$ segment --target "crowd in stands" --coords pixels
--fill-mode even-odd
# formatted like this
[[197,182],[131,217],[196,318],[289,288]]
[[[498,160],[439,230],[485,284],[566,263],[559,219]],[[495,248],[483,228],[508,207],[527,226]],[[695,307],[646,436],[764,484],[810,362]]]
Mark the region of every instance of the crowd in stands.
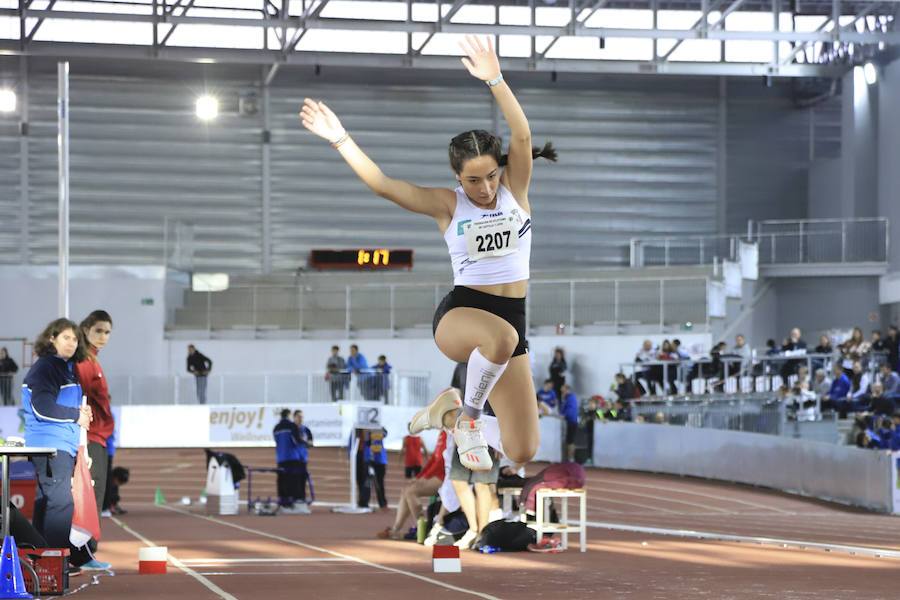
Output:
[[[900,449],[900,433],[896,432],[900,417],[900,330],[892,325],[885,336],[876,329],[867,340],[861,328],[856,327],[843,336],[820,335],[817,346],[810,349],[799,328],[793,328],[780,344],[772,339],[767,340],[765,350],[760,352],[753,351],[743,335],[737,335],[731,348],[726,342],[718,342],[707,355],[691,355],[683,351],[679,340],[664,340],[658,345],[647,339],[635,355],[633,375],[617,374],[612,388],[623,409],[631,402],[647,395],[666,396],[675,394],[757,392],[773,393],[787,406],[789,416],[800,421],[821,419],[823,414],[845,419],[852,415],[856,418],[855,438],[860,447],[888,449]],[[762,390],[756,387],[761,376],[764,380]]]
[[349,388],[354,377],[362,398],[366,400],[388,402],[390,389],[390,375],[392,368],[385,355],[378,355],[376,364],[370,367],[366,358],[359,350],[358,345],[352,344],[349,348],[349,354],[346,359],[340,355],[340,348],[336,345],[332,346],[331,353],[326,362],[326,379],[329,383],[331,400],[335,402],[349,398]]

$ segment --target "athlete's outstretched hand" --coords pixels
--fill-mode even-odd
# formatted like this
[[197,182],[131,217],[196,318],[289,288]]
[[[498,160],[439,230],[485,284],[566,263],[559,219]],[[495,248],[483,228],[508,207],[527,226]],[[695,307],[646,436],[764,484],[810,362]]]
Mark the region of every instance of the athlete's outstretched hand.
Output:
[[300,113],[300,117],[303,125],[308,130],[331,143],[337,142],[346,132],[337,116],[322,102],[307,98],[306,97]]
[[489,35],[486,39],[486,46],[477,36],[467,35],[459,45],[465,55],[461,60],[471,75],[483,81],[489,81],[499,76],[501,72],[499,61],[494,49],[492,39]]

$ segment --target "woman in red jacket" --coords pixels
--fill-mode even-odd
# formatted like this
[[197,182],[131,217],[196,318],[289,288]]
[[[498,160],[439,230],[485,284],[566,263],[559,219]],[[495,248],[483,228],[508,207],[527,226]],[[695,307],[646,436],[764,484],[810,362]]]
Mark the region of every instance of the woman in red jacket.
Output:
[[[81,322],[80,327],[88,346],[88,358],[76,364],[76,373],[94,417],[87,432],[88,444],[88,454],[91,460],[90,470],[94,483],[94,490],[98,512],[103,505],[109,466],[109,457],[107,449],[107,441],[114,431],[114,420],[111,407],[107,381],[97,357],[98,353],[107,345],[112,328],[112,319],[106,311],[96,309]],[[72,550],[72,564],[79,564],[83,570],[101,570],[110,568],[110,564],[95,559],[89,554],[81,550]],[[92,551],[96,549],[96,544],[92,539],[90,546]]]

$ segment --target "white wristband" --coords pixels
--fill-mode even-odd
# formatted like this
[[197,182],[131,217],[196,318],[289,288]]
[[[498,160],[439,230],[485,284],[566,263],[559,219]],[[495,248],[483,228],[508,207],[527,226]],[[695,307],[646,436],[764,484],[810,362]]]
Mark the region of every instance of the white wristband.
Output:
[[497,77],[493,79],[489,80],[485,82],[489,87],[493,87],[497,85],[503,81],[504,79],[502,73],[499,73]]

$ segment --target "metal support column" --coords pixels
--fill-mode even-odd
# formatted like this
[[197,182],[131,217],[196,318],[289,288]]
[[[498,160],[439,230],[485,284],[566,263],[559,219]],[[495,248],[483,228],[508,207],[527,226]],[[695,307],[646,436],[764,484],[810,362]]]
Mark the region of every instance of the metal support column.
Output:
[[58,244],[59,264],[58,317],[69,317],[69,276],[68,272],[69,260],[69,62],[59,62],[58,67],[58,172],[59,202],[58,221],[59,225]]

